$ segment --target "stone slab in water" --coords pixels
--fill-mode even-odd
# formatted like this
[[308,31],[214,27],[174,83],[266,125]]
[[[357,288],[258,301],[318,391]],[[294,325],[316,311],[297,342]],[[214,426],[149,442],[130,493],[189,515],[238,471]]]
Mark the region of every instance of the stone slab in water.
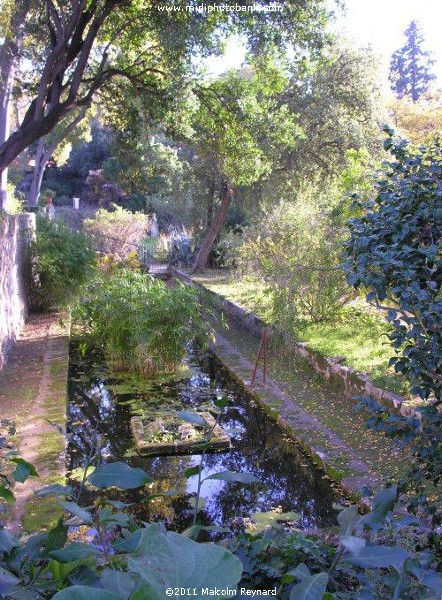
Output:
[[[146,426],[140,417],[131,417],[131,428],[137,451],[140,455],[149,456],[174,455],[194,453],[201,453],[202,449],[198,447],[205,439],[205,432],[200,433],[191,439],[181,439],[165,442],[153,441],[149,441],[149,434],[148,427],[152,428],[158,422],[156,421]],[[207,412],[199,412],[198,415],[204,419],[210,428],[214,427],[206,452],[221,452],[230,450],[231,446],[230,439],[219,425],[215,425],[215,420],[211,414]],[[177,422],[181,422],[181,420],[177,418]]]

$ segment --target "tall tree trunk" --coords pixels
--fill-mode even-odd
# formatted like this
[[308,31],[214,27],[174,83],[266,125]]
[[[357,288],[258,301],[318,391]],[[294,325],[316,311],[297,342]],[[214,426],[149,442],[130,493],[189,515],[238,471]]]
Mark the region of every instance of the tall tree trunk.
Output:
[[39,138],[35,159],[35,165],[28,200],[29,207],[36,207],[38,204],[43,177],[47,162],[44,143],[45,138]]
[[48,162],[58,146],[66,137],[70,133],[71,133],[86,115],[88,106],[85,106],[69,124],[61,130],[51,144],[46,149],[45,144],[46,137],[41,137],[38,142],[35,160],[35,166],[28,201],[29,206],[33,207],[37,206],[40,194],[41,186],[45,170]]
[[210,252],[216,237],[220,231],[226,219],[233,197],[233,190],[229,185],[228,181],[224,181],[221,190],[221,204],[219,209],[208,228],[202,244],[196,257],[192,269],[192,273],[200,271],[205,268],[208,258]]
[[[0,49],[0,145],[4,143],[8,138],[10,134],[10,126],[11,96],[15,71],[15,54],[12,42],[7,38]],[[6,208],[8,169],[4,168],[1,172],[0,177],[0,210]]]
[[[13,10],[14,11],[7,29],[4,41],[0,48],[0,147],[9,139],[10,131],[11,95],[14,82],[15,72],[23,41],[23,26],[30,7],[30,0],[16,0]],[[7,196],[8,163],[0,166],[0,210],[5,208]]]

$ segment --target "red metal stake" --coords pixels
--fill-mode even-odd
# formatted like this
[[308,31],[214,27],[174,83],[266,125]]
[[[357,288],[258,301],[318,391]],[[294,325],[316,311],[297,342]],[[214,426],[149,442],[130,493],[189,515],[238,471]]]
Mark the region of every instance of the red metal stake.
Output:
[[267,331],[265,328],[262,333],[260,344],[257,355],[252,376],[250,384],[251,388],[253,386],[254,382],[257,372],[259,361],[261,358],[263,361],[263,383],[265,386],[266,380],[267,353],[268,341]]

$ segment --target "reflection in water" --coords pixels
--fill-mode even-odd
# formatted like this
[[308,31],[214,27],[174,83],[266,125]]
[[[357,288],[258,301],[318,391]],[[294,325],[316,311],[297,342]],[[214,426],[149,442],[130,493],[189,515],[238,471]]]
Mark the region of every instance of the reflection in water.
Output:
[[239,390],[212,358],[205,357],[198,365],[193,355],[189,356],[188,370],[179,378],[160,378],[141,380],[132,374],[109,374],[102,363],[94,362],[93,357],[79,358],[72,348],[68,413],[69,431],[77,443],[68,446],[68,469],[74,469],[82,464],[82,455],[90,451],[91,441],[101,443],[101,460],[122,460],[146,470],[155,482],[149,493],[169,494],[143,503],[147,490],[109,492],[112,498],[134,503],[131,512],[145,521],[162,519],[169,527],[181,530],[190,524],[192,514],[187,499],[196,493],[197,477],[186,479],[183,475],[185,469],[199,464],[201,458],[197,455],[146,458],[136,455],[130,429],[130,419],[134,414],[153,419],[165,411],[173,413],[177,410],[203,410],[208,408],[214,399],[226,396],[229,401],[221,420],[222,427],[227,430],[232,439],[232,451],[223,453],[208,454],[205,459],[203,476],[225,470],[252,473],[263,483],[250,485],[212,480],[204,482],[201,494],[208,502],[199,518],[204,525],[227,525],[234,519],[247,517],[258,511],[267,511],[280,506],[283,511],[297,511],[301,516],[299,525],[304,528],[335,524],[335,513],[331,504],[341,498],[321,472],[299,451],[297,447],[266,414]]

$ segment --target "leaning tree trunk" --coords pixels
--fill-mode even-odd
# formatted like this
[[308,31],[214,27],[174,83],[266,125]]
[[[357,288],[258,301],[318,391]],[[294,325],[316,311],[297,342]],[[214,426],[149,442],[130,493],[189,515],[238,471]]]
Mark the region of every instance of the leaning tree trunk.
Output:
[[208,195],[209,199],[207,210],[207,219],[206,228],[210,227],[211,223],[212,223],[213,217],[215,198],[216,182],[213,178],[210,182],[209,187],[209,191]]
[[221,194],[221,204],[219,209],[208,228],[202,244],[196,257],[192,269],[192,273],[200,271],[205,268],[209,255],[216,237],[225,221],[233,198],[233,190],[229,185],[227,181],[224,181],[222,185]]

